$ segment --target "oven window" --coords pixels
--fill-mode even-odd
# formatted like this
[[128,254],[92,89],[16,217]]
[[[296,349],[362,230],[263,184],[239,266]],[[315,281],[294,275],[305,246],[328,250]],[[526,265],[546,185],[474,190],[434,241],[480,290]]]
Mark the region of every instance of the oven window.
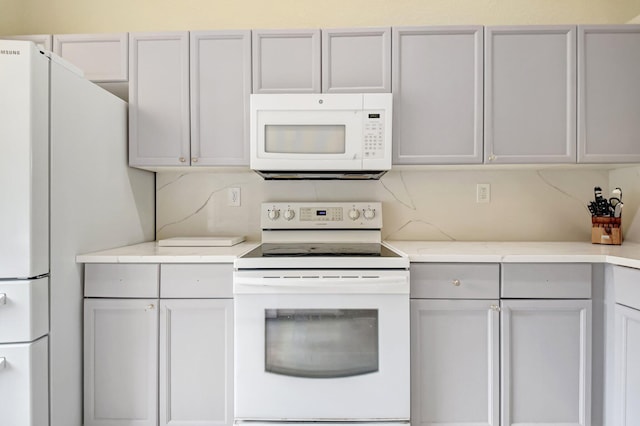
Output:
[[359,375],[378,371],[378,310],[371,309],[266,309],[265,314],[266,332],[265,369],[268,372],[298,377],[315,378],[335,378]]
[[345,137],[345,125],[265,125],[265,152],[269,153],[314,154],[341,154],[346,152]]

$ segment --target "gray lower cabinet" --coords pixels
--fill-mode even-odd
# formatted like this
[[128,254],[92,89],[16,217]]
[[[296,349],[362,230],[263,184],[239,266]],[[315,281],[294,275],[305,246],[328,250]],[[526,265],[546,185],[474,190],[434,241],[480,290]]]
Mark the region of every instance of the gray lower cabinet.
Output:
[[117,426],[122,425],[157,426],[158,336],[158,299],[85,299],[84,306],[84,426]]
[[615,426],[628,426],[640,424],[640,281],[640,271],[632,268],[617,266],[613,268],[615,292],[614,321],[614,340],[615,352],[613,358],[613,384],[613,417]]
[[159,424],[163,426],[223,426],[233,424],[233,299],[168,299],[160,301],[160,356],[159,393],[160,397]]
[[[412,398],[411,423],[422,426],[471,424],[496,426],[537,425],[589,426],[591,414],[591,293],[591,264],[429,264],[411,263]],[[565,286],[561,285],[564,278],[576,276]]]
[[613,26],[578,26],[578,163],[635,163],[640,161],[640,122],[638,118],[640,109],[640,42],[640,25],[617,25]]
[[616,304],[615,311],[615,367],[615,412],[616,426],[630,426],[640,424],[640,407],[638,403],[640,399],[640,310],[631,308],[620,304]]
[[449,164],[482,163],[483,155],[483,27],[479,26],[443,27],[399,27],[393,29],[392,87],[394,96],[393,164]]
[[615,309],[615,355],[614,359],[615,379],[615,403],[614,412],[615,424],[619,426],[630,426],[640,424],[640,380],[640,310],[631,308],[617,303]]
[[484,141],[485,163],[575,163],[576,156],[576,26],[507,26],[507,27],[485,27],[485,74]]
[[591,426],[592,314],[591,290],[592,286],[592,265],[585,263],[504,263],[501,267],[501,313],[500,317],[501,349],[501,426],[532,424],[543,426]]
[[438,264],[412,263],[411,271],[411,423],[418,426],[499,425],[499,264]]
[[591,300],[501,300],[501,402],[502,412],[501,425],[506,426],[529,424],[553,426],[559,425],[590,426],[591,407],[590,403],[591,351]]
[[162,425],[185,426],[229,426],[233,424],[233,301],[231,297],[232,264],[86,264],[85,268],[84,361],[84,426],[151,426]]
[[499,426],[499,360],[498,300],[426,300],[412,299],[411,307],[411,424],[418,426],[432,426],[476,425]]
[[177,166],[232,166],[248,164],[248,122],[251,64],[249,31],[214,31],[204,32],[131,33],[130,37],[129,130],[129,164],[135,167]]

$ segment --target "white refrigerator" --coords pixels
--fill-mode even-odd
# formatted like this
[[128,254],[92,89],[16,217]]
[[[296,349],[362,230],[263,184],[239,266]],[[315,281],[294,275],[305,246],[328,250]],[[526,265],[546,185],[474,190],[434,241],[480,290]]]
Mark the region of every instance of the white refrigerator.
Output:
[[82,420],[82,266],[75,263],[76,254],[152,240],[155,236],[154,223],[155,194],[153,173],[129,168],[127,160],[127,107],[126,103],[82,77],[82,73],[51,53],[40,51],[32,42],[0,40],[0,426],[81,426]]

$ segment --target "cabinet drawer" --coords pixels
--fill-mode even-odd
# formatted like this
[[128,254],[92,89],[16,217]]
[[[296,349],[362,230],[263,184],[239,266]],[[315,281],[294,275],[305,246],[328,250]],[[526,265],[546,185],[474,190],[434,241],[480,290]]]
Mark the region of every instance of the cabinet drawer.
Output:
[[458,299],[497,299],[499,295],[499,264],[442,264],[412,263],[411,268],[411,298]]
[[160,298],[233,298],[233,264],[163,264],[161,267],[161,287]]
[[502,265],[502,277],[501,298],[555,298],[560,299],[579,298],[591,298],[591,264],[529,263],[525,264],[510,263]]
[[104,297],[127,298],[157,298],[159,295],[159,265],[155,264],[85,264],[85,297]]
[[622,304],[636,309],[640,309],[640,270],[632,268],[617,266],[615,266],[613,270],[615,287],[615,297],[616,303]]
[[49,328],[49,313],[48,278],[23,281],[0,281],[0,343],[12,343],[32,341],[46,334]]

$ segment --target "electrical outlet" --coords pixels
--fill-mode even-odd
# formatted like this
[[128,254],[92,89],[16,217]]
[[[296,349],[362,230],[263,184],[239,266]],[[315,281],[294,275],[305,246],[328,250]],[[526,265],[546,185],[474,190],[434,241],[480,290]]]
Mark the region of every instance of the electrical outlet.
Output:
[[228,188],[228,206],[237,207],[241,206],[241,191],[239,187],[231,187],[233,188]]
[[486,183],[482,184],[481,183],[477,184],[477,194],[476,202],[479,203],[489,203],[490,201],[490,184]]

